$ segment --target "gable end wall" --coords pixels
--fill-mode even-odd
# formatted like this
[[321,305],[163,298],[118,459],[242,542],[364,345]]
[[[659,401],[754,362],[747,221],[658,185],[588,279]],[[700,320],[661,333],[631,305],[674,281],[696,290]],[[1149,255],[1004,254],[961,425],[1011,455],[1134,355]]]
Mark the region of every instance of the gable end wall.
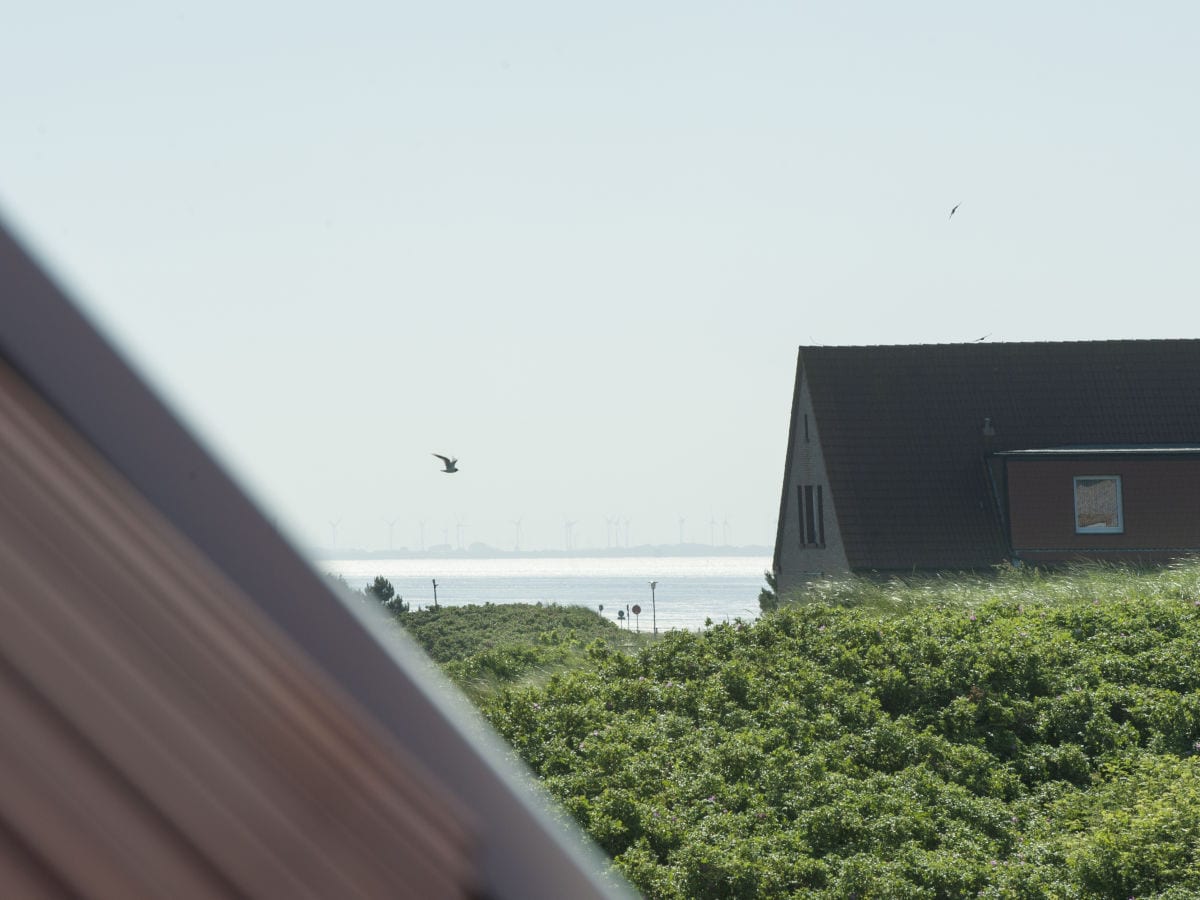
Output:
[[[820,432],[813,409],[807,382],[802,371],[798,376],[793,408],[785,482],[781,501],[776,553],[776,573],[780,595],[795,590],[814,576],[848,571],[848,563],[837,518],[835,500],[830,487],[820,440]],[[806,546],[802,542],[800,505],[797,489],[803,485],[820,485],[822,489],[825,547]],[[805,415],[808,423],[806,441]]]

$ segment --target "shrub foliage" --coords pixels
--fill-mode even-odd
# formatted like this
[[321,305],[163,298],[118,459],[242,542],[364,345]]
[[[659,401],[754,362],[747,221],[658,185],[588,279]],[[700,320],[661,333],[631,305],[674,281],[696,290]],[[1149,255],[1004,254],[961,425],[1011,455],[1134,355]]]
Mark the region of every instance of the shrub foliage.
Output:
[[1022,572],[980,582],[965,593],[894,583],[855,603],[852,589],[830,585],[751,624],[718,625],[700,633],[672,632],[640,650],[594,639],[583,663],[531,685],[509,687],[480,697],[481,708],[517,754],[639,890],[653,898],[908,897],[1068,898],[1200,896],[1200,574],[1186,566],[1156,577],[1088,570],[1061,577]]
[[461,689],[477,701],[503,686],[518,683],[539,683],[553,673],[589,663],[584,648],[594,641],[610,647],[634,650],[641,638],[583,607],[520,603],[490,604],[428,607],[417,611],[392,609],[394,619]]

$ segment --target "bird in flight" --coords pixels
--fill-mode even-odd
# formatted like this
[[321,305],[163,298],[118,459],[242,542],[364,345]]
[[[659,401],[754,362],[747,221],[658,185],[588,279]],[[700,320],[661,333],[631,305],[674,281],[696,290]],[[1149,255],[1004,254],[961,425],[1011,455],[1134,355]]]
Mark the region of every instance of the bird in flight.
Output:
[[454,473],[458,471],[457,466],[457,458],[452,458],[434,453],[433,455],[442,461],[444,465],[443,472],[448,473]]
[[953,216],[961,204],[959,203],[954,206],[950,211],[948,219],[953,217]]

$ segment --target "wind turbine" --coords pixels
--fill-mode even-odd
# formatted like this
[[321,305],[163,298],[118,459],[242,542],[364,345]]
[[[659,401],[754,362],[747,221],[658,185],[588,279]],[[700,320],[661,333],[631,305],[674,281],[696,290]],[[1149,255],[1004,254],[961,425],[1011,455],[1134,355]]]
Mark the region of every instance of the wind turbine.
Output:
[[336,520],[330,520],[329,522],[331,530],[331,538],[332,544],[331,549],[336,549],[337,545],[337,528],[341,521],[341,517]]
[[682,547],[684,543],[684,532],[685,518],[681,513],[678,518],[679,530],[679,543]]
[[388,519],[384,518],[383,521],[389,526],[388,533],[388,550],[390,551],[394,550],[394,527],[397,519]]
[[578,521],[568,520],[564,522],[565,549],[569,550],[573,549],[573,530]]
[[614,519],[606,515],[604,518],[606,525],[606,547],[611,549],[612,545],[612,540]]
[[511,523],[514,527],[515,534],[514,537],[514,551],[520,550],[521,536],[521,527],[523,519],[523,514],[516,520],[512,520]]
[[723,521],[722,525],[723,531],[723,541],[726,546],[730,546],[730,523],[727,515]]
[[625,547],[628,548],[629,544],[630,520],[626,517],[623,521],[625,533]]
[[710,511],[710,546],[716,546],[716,537],[717,521]]
[[463,530],[469,526],[463,523],[461,515],[456,515],[456,543],[457,549],[464,549],[462,537]]

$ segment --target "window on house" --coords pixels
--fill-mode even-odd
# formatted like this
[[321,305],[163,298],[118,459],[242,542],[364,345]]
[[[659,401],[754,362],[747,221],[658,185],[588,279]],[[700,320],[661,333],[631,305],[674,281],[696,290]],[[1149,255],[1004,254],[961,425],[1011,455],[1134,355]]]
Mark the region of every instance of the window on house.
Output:
[[1115,476],[1078,476],[1074,478],[1075,526],[1076,533],[1123,533],[1123,521],[1121,477]]
[[825,544],[825,533],[823,513],[823,493],[821,485],[798,485],[797,493],[801,541],[801,545],[823,547]]

